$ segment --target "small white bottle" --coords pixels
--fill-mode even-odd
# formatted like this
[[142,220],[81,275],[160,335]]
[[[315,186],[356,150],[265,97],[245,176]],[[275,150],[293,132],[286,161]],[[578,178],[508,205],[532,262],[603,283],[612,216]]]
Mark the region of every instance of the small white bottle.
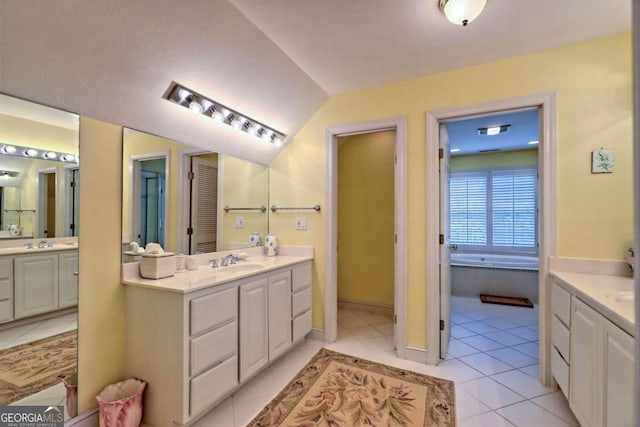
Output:
[[249,243],[249,247],[254,247],[261,246],[261,238],[259,233],[257,232],[253,232],[250,234]]
[[276,256],[278,251],[278,242],[276,236],[272,234],[268,234],[265,239],[265,255],[268,256]]

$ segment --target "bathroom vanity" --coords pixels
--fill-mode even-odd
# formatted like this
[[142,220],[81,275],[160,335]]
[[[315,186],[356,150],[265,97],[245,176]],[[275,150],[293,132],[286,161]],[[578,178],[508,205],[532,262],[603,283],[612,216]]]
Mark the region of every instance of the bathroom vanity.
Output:
[[198,270],[178,273],[173,277],[157,280],[142,279],[137,272],[138,263],[124,264],[123,281],[126,286],[126,357],[127,375],[148,381],[144,405],[144,423],[158,427],[189,424],[201,416],[301,340],[311,331],[311,281],[313,248],[298,248],[287,255],[268,257],[261,255],[263,248],[244,249],[249,255],[247,259],[225,267],[212,268],[206,261],[223,256],[229,252],[197,255],[201,265]]
[[562,391],[568,399],[571,409],[582,426],[599,427],[621,427],[633,425],[634,402],[634,313],[633,282],[632,278],[610,275],[551,271],[551,370]]
[[36,241],[30,249],[26,246],[0,248],[0,323],[8,322],[76,306],[78,299],[78,247],[76,242],[57,242],[51,247],[38,248]]

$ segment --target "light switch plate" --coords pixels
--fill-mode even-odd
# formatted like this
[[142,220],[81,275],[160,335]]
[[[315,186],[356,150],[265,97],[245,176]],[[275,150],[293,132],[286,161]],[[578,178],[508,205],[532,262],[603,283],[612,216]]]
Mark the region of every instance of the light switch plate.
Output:
[[244,228],[244,217],[242,216],[236,216],[235,221],[235,228],[240,229]]
[[297,217],[296,220],[296,230],[307,230],[307,218],[305,217]]

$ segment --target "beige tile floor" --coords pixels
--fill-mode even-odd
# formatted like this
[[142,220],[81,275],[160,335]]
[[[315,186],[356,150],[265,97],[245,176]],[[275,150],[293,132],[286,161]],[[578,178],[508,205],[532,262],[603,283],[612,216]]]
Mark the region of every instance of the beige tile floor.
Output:
[[455,381],[458,427],[480,426],[533,426],[558,427],[578,425],[562,393],[542,386],[538,380],[538,355],[537,310],[484,304],[475,299],[452,297],[452,338],[447,359],[435,367],[396,358],[394,354],[392,317],[351,310],[340,310],[338,316],[338,341],[330,345],[307,339],[220,404],[197,423],[197,427],[244,427],[263,406],[267,404],[319,349],[323,347],[405,369]]

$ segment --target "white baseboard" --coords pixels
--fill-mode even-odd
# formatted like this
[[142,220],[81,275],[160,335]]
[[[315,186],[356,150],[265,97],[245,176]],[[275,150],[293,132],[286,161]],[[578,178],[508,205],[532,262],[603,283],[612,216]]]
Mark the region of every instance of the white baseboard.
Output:
[[426,364],[428,363],[427,350],[422,348],[407,346],[406,349],[406,359],[414,362]]
[[83,412],[79,414],[75,417],[70,419],[65,422],[65,427],[94,427],[98,426],[99,422],[99,412],[97,408]]
[[311,332],[307,335],[307,338],[313,340],[321,342],[325,342],[325,338],[324,329],[316,328],[312,328]]
[[392,306],[381,305],[355,301],[338,300],[338,308],[355,310],[384,315],[394,315],[394,307]]

